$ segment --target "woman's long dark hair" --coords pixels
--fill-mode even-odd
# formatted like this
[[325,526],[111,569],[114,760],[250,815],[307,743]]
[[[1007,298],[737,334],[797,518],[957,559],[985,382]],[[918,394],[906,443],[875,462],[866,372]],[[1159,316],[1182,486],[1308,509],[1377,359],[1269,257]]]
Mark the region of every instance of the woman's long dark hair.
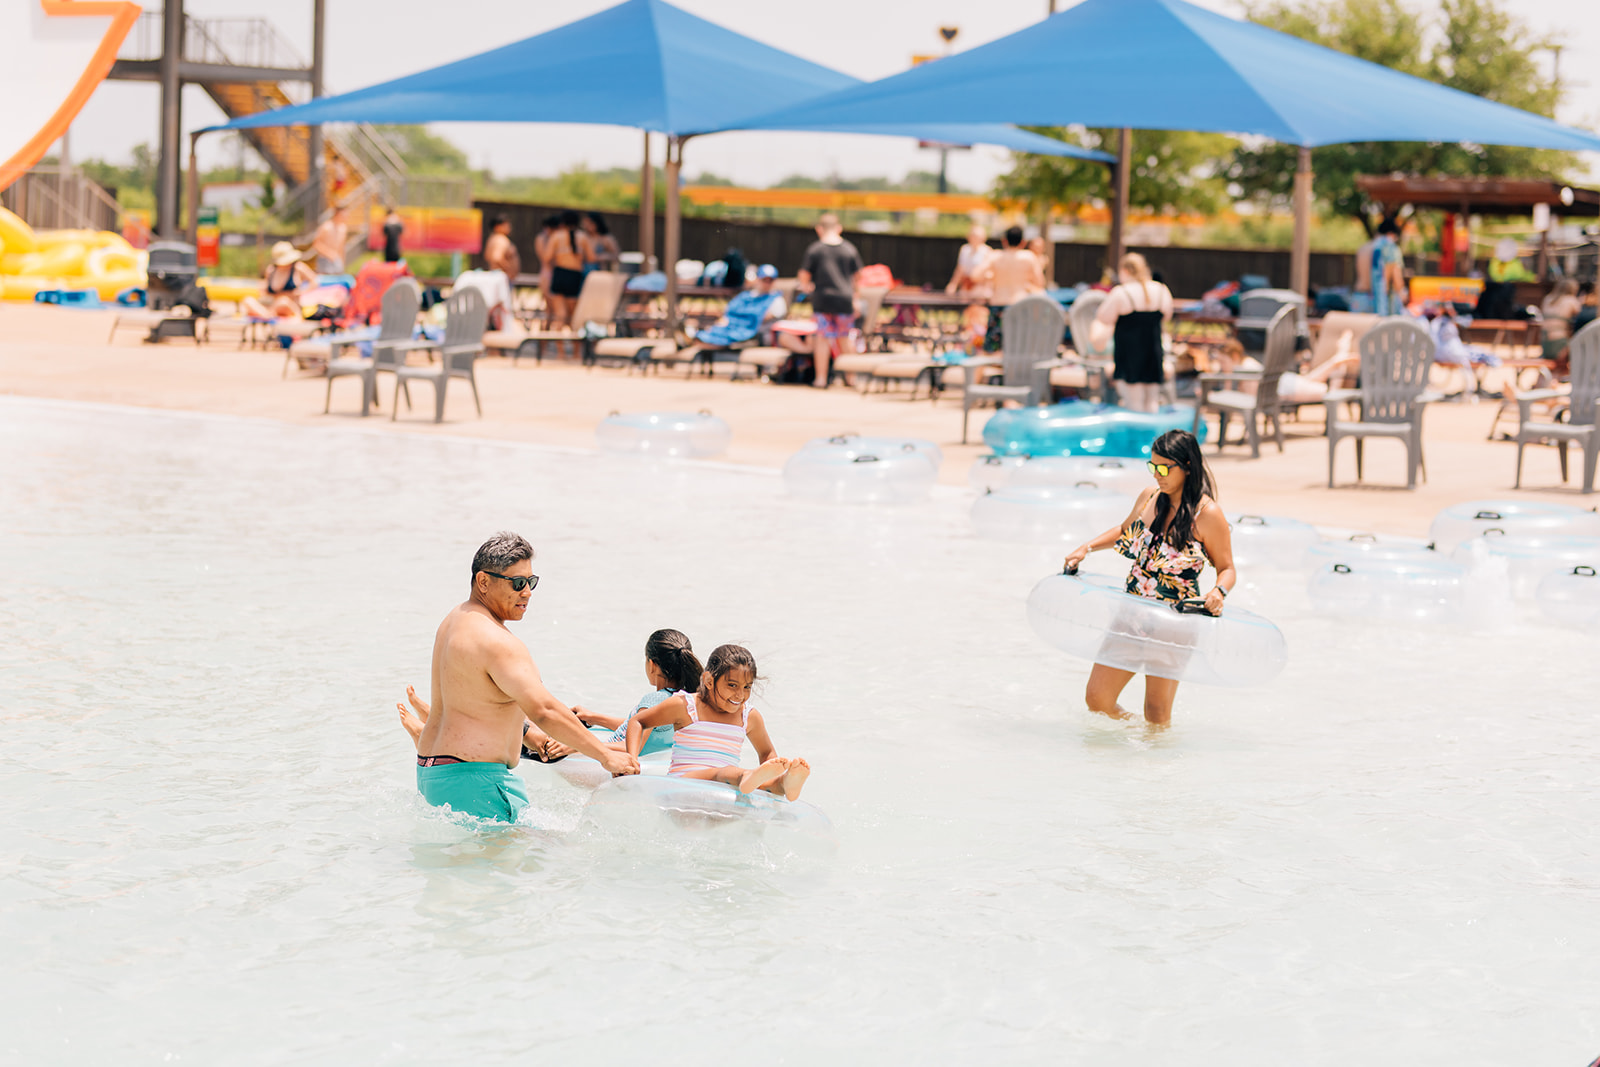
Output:
[[702,666],[692,649],[688,637],[681,632],[673,629],[663,629],[653,632],[647,640],[644,654],[665,675],[669,688],[674,691],[696,691],[699,687],[703,670]]
[[1198,440],[1190,431],[1174,429],[1160,436],[1151,446],[1151,454],[1164,456],[1185,470],[1186,476],[1179,505],[1169,519],[1167,513],[1171,506],[1170,499],[1165,493],[1158,493],[1154,513],[1154,529],[1162,531],[1163,540],[1180,549],[1192,543],[1194,522],[1202,496],[1209,496],[1215,501],[1217,493],[1213,477],[1203,458]]

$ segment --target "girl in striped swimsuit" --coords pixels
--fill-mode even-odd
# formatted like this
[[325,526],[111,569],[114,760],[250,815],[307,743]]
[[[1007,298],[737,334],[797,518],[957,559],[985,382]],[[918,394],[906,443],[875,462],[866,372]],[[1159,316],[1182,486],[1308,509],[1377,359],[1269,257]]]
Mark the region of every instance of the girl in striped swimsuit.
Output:
[[[750,651],[736,645],[723,645],[714,650],[707,660],[697,692],[682,691],[627,721],[627,750],[637,756],[650,729],[668,724],[674,728],[669,775],[724,782],[747,794],[759,788],[796,800],[811,770],[804,759],[779,757],[768,735],[760,711],[745,707],[758,673]],[[748,769],[739,766],[745,738],[749,737],[761,765]]]

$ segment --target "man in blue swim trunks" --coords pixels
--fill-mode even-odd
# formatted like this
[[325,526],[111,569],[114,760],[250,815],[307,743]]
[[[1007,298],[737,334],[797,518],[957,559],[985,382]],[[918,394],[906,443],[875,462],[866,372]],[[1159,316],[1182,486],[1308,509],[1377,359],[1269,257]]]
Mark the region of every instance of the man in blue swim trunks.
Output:
[[452,610],[438,628],[432,659],[431,712],[418,741],[417,778],[419,791],[430,804],[486,819],[514,822],[528,801],[521,779],[514,771],[521,758],[525,723],[530,720],[553,738],[598,761],[614,775],[637,774],[637,759],[602,745],[577,717],[545,688],[527,647],[510,633],[505,624],[523,618],[537,580],[531,565],[533,550],[525,538],[502,531],[479,548],[473,560],[471,593],[467,601]]

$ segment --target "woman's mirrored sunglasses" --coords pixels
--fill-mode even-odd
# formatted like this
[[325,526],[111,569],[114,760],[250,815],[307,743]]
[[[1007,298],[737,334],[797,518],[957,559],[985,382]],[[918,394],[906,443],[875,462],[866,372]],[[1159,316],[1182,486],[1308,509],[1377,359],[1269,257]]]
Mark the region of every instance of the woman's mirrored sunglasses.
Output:
[[1166,477],[1175,469],[1175,465],[1162,463],[1156,463],[1152,461],[1147,461],[1147,468],[1154,474],[1160,477]]
[[536,587],[539,581],[539,576],[535,575],[524,577],[520,576],[514,577],[488,571],[482,572],[510,583],[514,591],[519,593],[527,589],[531,590]]

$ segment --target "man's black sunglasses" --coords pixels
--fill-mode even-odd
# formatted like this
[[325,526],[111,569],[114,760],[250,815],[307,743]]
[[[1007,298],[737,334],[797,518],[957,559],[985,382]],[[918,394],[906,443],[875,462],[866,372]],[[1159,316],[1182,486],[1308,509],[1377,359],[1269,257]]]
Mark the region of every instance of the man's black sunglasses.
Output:
[[536,588],[540,577],[536,575],[524,577],[513,577],[493,572],[483,571],[486,575],[508,581],[514,591],[519,593],[526,589]]

